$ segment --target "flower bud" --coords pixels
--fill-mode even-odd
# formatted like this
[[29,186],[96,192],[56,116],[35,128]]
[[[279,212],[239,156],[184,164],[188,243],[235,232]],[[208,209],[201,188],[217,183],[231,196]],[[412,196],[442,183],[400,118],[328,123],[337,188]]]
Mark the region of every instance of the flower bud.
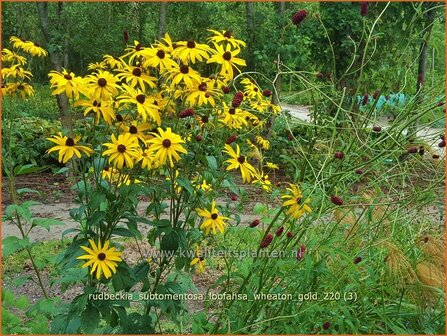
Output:
[[343,159],[344,157],[344,153],[339,151],[337,152],[335,152],[334,157],[335,158],[339,159]]
[[224,94],[226,94],[230,93],[230,88],[226,86],[224,88],[223,86],[223,90],[222,88]]
[[376,90],[373,95],[373,99],[375,100],[379,97],[380,93],[380,91]]
[[251,228],[257,227],[260,223],[260,220],[259,219],[255,219],[255,221],[254,219],[250,225]]
[[201,136],[200,134],[196,136],[196,140],[197,142],[201,142],[203,138],[202,135]]
[[280,236],[283,232],[284,231],[284,227],[282,226],[278,228],[275,233],[276,236]]
[[229,145],[230,144],[236,141],[237,140],[237,136],[235,135],[231,135],[226,141],[225,143]]
[[415,147],[411,147],[407,149],[407,152],[411,154],[417,153],[418,151],[419,150]]
[[308,14],[309,13],[305,10],[299,10],[293,15],[291,19],[293,24],[295,25],[299,25],[306,17]]
[[262,95],[266,97],[270,97],[272,94],[272,92],[268,89],[264,89],[262,93]]
[[356,174],[361,175],[363,174],[363,170],[359,169],[356,169],[355,172]]
[[231,195],[231,200],[233,201],[237,201],[238,199],[237,195]]
[[357,256],[354,260],[354,264],[357,264],[361,262],[362,260],[363,259],[359,256]]
[[367,94],[365,94],[362,99],[362,103],[361,101],[362,106],[366,105],[367,104],[369,99],[369,95]]
[[382,129],[381,126],[377,125],[374,125],[372,129],[373,131],[379,133],[377,132],[381,132]]
[[331,324],[329,323],[331,322],[327,321],[323,323],[322,326],[323,330],[327,330],[329,329]]
[[442,148],[445,147],[446,143],[445,140],[442,140],[438,145],[438,147]]
[[187,109],[185,110],[180,112],[179,114],[179,118],[184,118],[194,115],[194,110],[192,109]]
[[303,244],[299,249],[298,247],[297,255],[296,259],[299,261],[303,259],[304,258],[304,254],[306,250],[305,246]]
[[293,233],[291,231],[287,232],[287,236],[286,234],[287,238],[292,238],[293,237]]

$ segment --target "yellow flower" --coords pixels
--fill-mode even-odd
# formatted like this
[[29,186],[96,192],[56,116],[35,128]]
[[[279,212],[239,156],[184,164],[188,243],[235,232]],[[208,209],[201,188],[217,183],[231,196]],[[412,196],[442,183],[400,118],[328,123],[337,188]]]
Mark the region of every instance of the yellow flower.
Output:
[[48,55],[47,51],[42,48],[39,44],[30,41],[26,41],[22,49],[33,56],[38,57],[44,57]]
[[155,44],[156,47],[160,48],[165,51],[169,53],[172,53],[174,49],[173,45],[174,45],[170,36],[168,33],[165,33],[164,38],[163,36],[162,41],[157,41]]
[[91,112],[96,114],[96,122],[98,122],[101,116],[107,124],[111,125],[116,117],[115,113],[112,106],[113,102],[111,101],[99,101],[99,102],[94,99],[89,100],[82,100],[78,101],[73,105],[78,106],[82,106],[87,108],[84,111],[84,116]]
[[202,255],[199,247],[196,248],[196,254],[195,252],[196,257],[191,261],[190,265],[192,266],[196,265],[197,269],[197,273],[201,273],[204,271],[205,267],[205,263],[206,263]]
[[2,49],[2,54],[1,58],[2,62],[16,63],[23,66],[24,65],[26,64],[26,58],[15,53],[6,48]]
[[246,114],[241,109],[237,108],[230,107],[228,108],[225,102],[222,102],[223,108],[220,112],[219,119],[219,121],[225,124],[228,128],[233,129],[239,129],[247,125]]
[[150,99],[138,89],[134,89],[129,86],[124,84],[122,89],[126,90],[124,94],[117,97],[121,105],[123,103],[129,103],[137,105],[137,111],[142,118],[145,123],[147,119],[148,114],[154,122],[155,121],[159,127],[161,124],[161,117],[159,113],[159,107],[156,105],[151,103],[151,99]]
[[[24,82],[20,83],[11,83],[6,86],[5,91],[7,91],[12,95],[13,93],[17,93],[22,97],[20,98],[24,99],[28,96],[30,96],[34,95],[34,90],[32,86]],[[3,86],[2,88],[2,95],[3,93]]]
[[84,85],[85,86],[84,80],[80,77],[76,77],[74,73],[72,72],[69,73],[66,69],[62,69],[62,72],[54,71],[50,71],[49,75],[50,79],[51,89],[53,90],[52,94],[55,95],[65,93],[68,98],[72,98],[79,99],[79,93],[85,93]]
[[12,44],[13,48],[24,50],[24,49],[27,45],[29,42],[24,39],[15,36],[11,36],[10,39],[10,43]]
[[76,136],[72,138],[66,136],[62,136],[61,132],[51,138],[46,138],[57,145],[51,148],[46,152],[50,153],[54,151],[59,151],[58,161],[65,164],[69,160],[75,155],[79,158],[81,157],[81,151],[89,157],[93,152],[93,150],[87,146],[77,145],[77,143],[81,138],[80,136]]
[[226,144],[224,152],[225,152],[231,156],[231,159],[229,159],[225,162],[231,164],[225,169],[227,170],[240,169],[243,183],[250,182],[252,178],[256,173],[255,168],[250,164],[248,162],[245,156],[240,155],[240,149],[238,145],[236,145],[236,153],[230,145]]
[[195,83],[194,87],[188,91],[186,99],[186,103],[187,101],[191,107],[196,105],[201,106],[205,104],[209,104],[212,106],[216,105],[214,98],[221,94],[214,87],[214,81],[207,79],[202,78],[203,81]]
[[13,78],[21,80],[29,79],[32,77],[32,73],[23,69],[20,65],[21,64],[15,64],[8,68],[8,67],[1,69],[2,77],[3,78],[13,77]]
[[173,56],[179,58],[182,62],[187,64],[190,62],[194,64],[197,61],[207,60],[212,49],[208,45],[204,44],[200,44],[192,40],[189,41],[181,41],[176,43],[177,47],[173,50]]
[[172,81],[172,85],[177,85],[182,82],[184,82],[189,89],[193,89],[194,85],[201,82],[201,78],[198,72],[194,70],[187,65],[180,65],[182,66],[177,66],[170,70],[170,78]]
[[272,189],[272,185],[270,180],[269,179],[268,175],[264,175],[264,173],[259,173],[255,175],[255,178],[252,183],[256,184],[260,184],[265,191],[270,192]]
[[148,48],[144,49],[143,54],[145,60],[143,63],[143,67],[150,67],[157,68],[161,74],[162,74],[176,67],[177,63],[172,59],[170,54],[163,48],[159,47],[160,48]]
[[125,67],[126,65],[124,61],[120,58],[109,55],[104,55],[103,58],[103,62],[109,66],[111,70],[112,69],[121,69]]
[[266,162],[266,163],[265,167],[269,169],[279,169],[278,165],[275,164],[271,162]]
[[136,121],[132,121],[130,126],[123,124],[119,127],[124,131],[129,133],[136,137],[143,142],[146,142],[147,138],[147,137],[143,132],[148,130],[152,128],[151,127],[148,123],[139,123]]
[[118,94],[117,78],[107,71],[98,70],[96,73],[87,77],[90,88],[91,94],[97,101],[110,100]]
[[173,157],[177,162],[181,159],[178,152],[183,153],[187,153],[187,151],[181,144],[185,142],[180,136],[172,132],[170,127],[165,131],[158,127],[158,134],[153,132],[154,138],[147,141],[147,143],[150,144],[149,148],[149,152],[156,152],[154,158],[155,160],[159,161],[161,165],[164,165],[169,158],[170,166],[173,167],[174,165]]
[[217,208],[216,210],[216,205],[215,201],[212,201],[211,207],[210,211],[197,208],[195,209],[200,217],[205,218],[205,221],[201,224],[200,229],[205,230],[206,235],[212,230],[213,234],[217,234],[217,230],[218,232],[223,233],[226,226],[225,220],[229,220],[229,217],[219,216]]
[[240,49],[231,50],[231,46],[229,43],[225,48],[215,43],[216,50],[214,55],[207,60],[207,64],[212,63],[217,63],[222,65],[221,74],[230,78],[233,78],[233,67],[240,71],[237,65],[242,66],[246,66],[245,60],[234,56],[239,55]]
[[110,241],[105,242],[104,246],[102,246],[100,240],[96,246],[95,242],[91,239],[89,239],[90,247],[80,246],[87,254],[77,257],[77,259],[83,260],[87,260],[82,266],[83,268],[91,266],[90,274],[94,274],[96,271],[96,279],[100,279],[103,273],[106,279],[111,277],[113,273],[116,273],[116,269],[118,262],[122,261],[121,256],[122,252],[116,251],[114,247],[109,248]]
[[143,71],[145,70],[140,67],[127,66],[123,69],[116,70],[122,72],[116,76],[122,80],[124,79],[125,81],[130,87],[135,88],[138,86],[144,94],[146,91],[146,84],[151,88],[155,88],[156,86],[155,81],[158,80],[154,77],[150,76]]
[[[122,185],[122,184],[129,185],[131,184],[131,179],[129,175],[123,173],[117,169],[112,167],[105,167],[102,171],[102,175],[101,173],[102,178],[110,182],[111,183],[116,183],[118,187]],[[140,183],[139,179],[134,179],[134,183]]]
[[290,208],[286,211],[286,215],[290,215],[294,218],[299,218],[305,214],[311,212],[312,210],[308,204],[311,201],[308,197],[303,203],[302,200],[303,195],[300,188],[298,185],[294,185],[289,183],[290,188],[285,189],[291,193],[280,196],[284,201],[282,205],[284,207],[288,207]]
[[216,43],[226,42],[230,44],[231,46],[235,48],[239,48],[241,46],[246,46],[246,44],[244,41],[235,39],[230,31],[224,31],[220,32],[215,30],[209,29],[207,30],[211,32],[215,35],[207,39],[209,40]]
[[106,70],[107,68],[105,63],[103,62],[93,62],[95,63],[90,63],[88,66],[88,70],[94,71],[99,70]]
[[260,136],[256,136],[255,139],[256,141],[263,149],[268,150],[270,146],[270,142],[262,137]]
[[134,41],[134,45],[129,47],[125,49],[125,51],[129,52],[122,57],[125,57],[130,56],[128,62],[130,64],[132,63],[134,59],[139,59],[143,56],[146,49],[142,44],[135,40]]
[[113,133],[111,137],[112,143],[104,143],[103,145],[109,148],[101,155],[106,156],[110,155],[108,162],[113,163],[116,168],[122,168],[124,164],[129,168],[132,168],[134,164],[134,159],[138,157],[138,139],[129,133],[123,135],[119,135],[117,139]]
[[141,147],[138,151],[138,156],[135,161],[135,163],[140,163],[141,167],[144,169],[150,170],[153,169],[158,168],[159,164],[157,163],[159,162],[154,159],[154,155],[147,149],[141,149]]

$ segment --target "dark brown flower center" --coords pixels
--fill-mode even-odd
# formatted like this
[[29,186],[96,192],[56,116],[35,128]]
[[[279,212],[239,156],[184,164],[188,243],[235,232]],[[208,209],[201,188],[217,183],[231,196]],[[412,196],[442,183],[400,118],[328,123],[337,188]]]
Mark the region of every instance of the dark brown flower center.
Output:
[[66,74],[65,73],[64,78],[68,80],[72,80],[72,76],[68,74]]
[[169,148],[171,145],[171,141],[168,139],[164,139],[162,143],[162,144],[165,148]]
[[139,67],[135,67],[137,68],[133,69],[132,74],[135,76],[140,77],[142,73],[141,69]]
[[35,45],[33,46],[40,47],[40,44],[36,43],[33,44]]
[[116,120],[119,122],[123,121],[123,119],[122,115],[118,114],[116,116]]
[[239,156],[237,159],[240,164],[243,164],[245,161],[246,160],[244,156]]
[[203,81],[198,87],[200,91],[205,91],[207,90],[207,86],[205,82],[204,84]]
[[107,83],[106,79],[102,78],[99,78],[97,83],[98,83],[99,86],[103,87],[107,85]]
[[215,220],[218,218],[218,214],[217,213],[213,213],[211,216],[212,219]]
[[75,144],[74,140],[71,138],[67,138],[66,142],[65,143],[66,146],[74,146]]
[[101,262],[102,261],[106,259],[106,257],[105,253],[102,253],[102,252],[98,254],[98,258]]
[[138,133],[138,130],[136,126],[133,125],[129,127],[129,133],[134,134]]
[[126,151],[126,146],[122,144],[119,144],[117,148],[118,152],[123,153]]
[[182,65],[180,68],[180,72],[184,74],[187,74],[189,71],[189,67],[186,65]]
[[230,108],[229,110],[229,114],[234,115],[236,112],[234,108]]
[[145,96],[142,94],[140,94],[136,96],[136,99],[138,103],[143,104],[144,104],[145,100]]
[[223,35],[223,36],[227,38],[231,38],[232,37],[232,33],[229,31],[225,31]]
[[195,48],[196,44],[195,41],[191,40],[187,42],[187,47],[190,48]]
[[144,151],[141,155],[144,157],[147,157],[149,155],[145,152]]
[[139,51],[145,48],[140,44],[138,44],[135,46],[135,50],[138,51]]
[[165,52],[162,50],[158,50],[156,54],[158,58],[162,59],[165,58]]
[[208,93],[205,93],[205,98],[209,98],[211,96],[210,93],[206,92]]
[[227,51],[221,56],[225,59],[224,60],[228,61],[231,60],[232,56],[231,52]]

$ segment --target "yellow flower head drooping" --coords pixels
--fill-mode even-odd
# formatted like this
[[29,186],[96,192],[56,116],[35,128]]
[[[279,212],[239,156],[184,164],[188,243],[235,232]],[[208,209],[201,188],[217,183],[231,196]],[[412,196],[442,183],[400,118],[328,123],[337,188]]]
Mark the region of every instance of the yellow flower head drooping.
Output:
[[311,201],[308,197],[303,203],[302,198],[303,196],[300,187],[297,185],[289,184],[290,188],[285,189],[290,192],[280,197],[284,200],[282,207],[288,207],[290,208],[286,211],[286,215],[290,215],[294,218],[301,218],[304,214],[312,212],[312,210],[308,204]]
[[121,69],[125,67],[126,65],[126,64],[123,59],[114,56],[108,55],[104,55],[103,58],[103,62],[107,65],[108,65],[110,69]]
[[198,72],[194,70],[186,64],[180,65],[182,66],[177,66],[170,70],[170,78],[172,81],[172,85],[177,85],[184,82],[188,89],[192,90],[197,83],[201,83],[201,77]]
[[14,36],[11,36],[10,38],[10,42],[15,49],[20,49],[24,51],[25,49],[25,48],[29,42],[22,38]]
[[18,64],[22,66],[26,64],[26,58],[17,54],[18,53],[13,52],[6,48],[5,48],[0,52],[2,53],[1,60],[5,63]]
[[215,201],[212,201],[211,207],[210,211],[197,208],[195,209],[200,217],[206,218],[199,228],[206,231],[204,232],[208,235],[211,230],[214,235],[218,232],[223,233],[227,225],[224,220],[229,220],[229,217],[220,216],[216,207]]
[[43,49],[40,45],[31,41],[28,41],[24,39],[13,36],[11,36],[10,41],[12,44],[14,48],[23,50],[24,51],[36,57],[44,57],[48,55],[47,51]]
[[266,162],[265,168],[266,166],[266,168],[274,170],[279,169],[278,165],[275,164],[271,162]]
[[130,56],[128,62],[130,64],[132,63],[134,59],[138,60],[143,57],[144,59],[144,55],[145,51],[149,48],[144,47],[139,41],[134,40],[133,45],[124,50],[128,53],[123,56],[123,58]]
[[[131,177],[128,175],[123,173],[119,170],[113,167],[106,167],[102,170],[101,177],[104,179],[108,181],[113,184],[117,184],[119,188],[122,184],[129,185],[132,183]],[[137,179],[133,179],[133,183],[141,183],[141,181]]]
[[25,70],[19,65],[21,64],[15,64],[10,67],[6,67],[1,70],[2,76],[2,78],[6,78],[11,77],[15,79],[22,80],[27,80],[31,79],[32,75],[33,74],[29,71]]
[[272,189],[272,184],[270,180],[269,181],[269,176],[264,174],[265,173],[260,173],[258,172],[255,176],[255,177],[252,183],[257,184],[259,184],[266,192],[270,192]]
[[155,77],[149,76],[143,68],[131,66],[127,66],[123,69],[119,69],[116,71],[121,72],[116,76],[120,79],[125,81],[130,87],[135,88],[139,88],[144,94],[146,91],[146,85],[152,88],[157,87],[155,83],[157,79]]
[[5,88],[2,87],[2,96],[4,93],[8,94],[13,95],[11,94],[17,93],[23,99],[27,98],[26,97],[34,95],[34,90],[32,86],[27,83],[23,82],[19,83],[20,82],[14,82],[16,83],[11,83],[7,84]]
[[53,90],[52,94],[55,95],[63,93],[69,98],[79,99],[79,93],[85,93],[85,85],[84,81],[81,77],[77,77],[73,72],[69,72],[62,68],[62,72],[54,71],[50,71],[49,75],[50,79],[51,89]]
[[226,144],[224,152],[230,155],[232,159],[229,159],[225,162],[231,164],[226,168],[227,170],[240,169],[242,178],[244,183],[249,183],[254,175],[255,177],[256,172],[255,168],[247,161],[246,157],[240,154],[240,149],[238,145],[236,145],[236,153],[230,145]]
[[207,64],[210,63],[217,63],[222,65],[220,73],[225,76],[232,78],[234,77],[233,66],[240,73],[240,69],[236,66],[246,66],[245,60],[235,57],[240,53],[240,49],[231,50],[231,45],[229,44],[225,47],[215,44],[216,49],[213,56],[212,56],[207,60]]
[[159,107],[151,102],[151,101],[142,91],[138,89],[134,89],[130,86],[123,84],[124,94],[117,97],[120,104],[125,103],[130,103],[136,105],[138,113],[142,118],[145,123],[149,114],[154,123],[155,121],[159,127],[161,124],[161,117],[159,111]]
[[212,49],[206,44],[202,44],[198,43],[193,40],[187,41],[181,41],[176,43],[176,47],[173,51],[173,56],[179,59],[186,64],[192,63],[193,65],[197,61],[207,60]]
[[91,96],[98,101],[110,100],[118,94],[118,87],[117,83],[118,79],[114,75],[107,71],[98,70],[97,72],[91,75],[87,76],[89,87],[90,85]]
[[109,148],[103,152],[102,156],[109,156],[108,162],[113,164],[118,169],[122,168],[125,164],[127,168],[132,168],[134,164],[134,159],[138,157],[138,150],[139,146],[138,142],[138,138],[134,136],[129,133],[123,135],[119,135],[117,139],[113,133],[111,137],[112,143],[103,143],[104,147],[105,146]]
[[153,132],[154,138],[147,141],[147,144],[151,146],[149,146],[149,152],[155,152],[154,160],[159,161],[160,165],[165,165],[168,159],[172,168],[174,165],[174,160],[178,161],[181,159],[178,153],[182,153],[186,154],[187,150],[180,144],[185,143],[185,142],[179,135],[172,132],[170,127],[165,131],[158,127],[158,134]]
[[103,60],[102,62],[98,62],[90,63],[88,66],[88,70],[94,71],[101,70],[106,70],[107,68],[107,66]]
[[197,269],[197,273],[201,273],[204,271],[206,262],[202,255],[201,251],[199,246],[197,246],[195,254],[195,258],[191,261],[190,265],[192,266],[196,265]]
[[224,43],[228,43],[234,48],[238,48],[247,46],[245,42],[241,40],[235,39],[233,35],[230,31],[224,31],[220,32],[215,30],[209,29],[207,30],[211,32],[215,35],[210,37],[209,36],[208,40],[219,44]]
[[160,40],[162,41],[156,41],[155,46],[169,53],[172,53],[174,49],[174,44],[169,34],[167,33],[165,33],[164,37]]
[[260,136],[256,136],[255,139],[259,146],[260,145],[263,149],[268,150],[270,147],[270,142],[266,139]]
[[50,153],[54,151],[59,151],[58,161],[65,164],[69,160],[75,155],[79,158],[81,157],[81,152],[89,156],[93,153],[93,150],[86,146],[76,144],[81,138],[80,136],[76,136],[72,138],[65,136],[64,137],[60,131],[57,135],[46,139],[56,144],[57,145],[51,148],[46,152]]
[[84,116],[90,113],[95,113],[96,117],[97,124],[102,117],[106,123],[110,125],[113,123],[116,117],[114,110],[112,106],[113,102],[111,100],[107,101],[97,101],[95,98],[87,100],[80,100],[74,103],[75,106],[81,106],[85,107]]
[[83,268],[87,267],[91,267],[90,275],[96,273],[96,279],[100,279],[103,273],[106,279],[113,277],[112,274],[116,273],[117,263],[122,261],[121,256],[122,252],[116,250],[114,246],[109,248],[110,241],[106,241],[103,246],[99,240],[97,244],[91,239],[89,239],[90,247],[82,246],[81,247],[87,254],[77,257],[78,259],[87,261],[82,265]]

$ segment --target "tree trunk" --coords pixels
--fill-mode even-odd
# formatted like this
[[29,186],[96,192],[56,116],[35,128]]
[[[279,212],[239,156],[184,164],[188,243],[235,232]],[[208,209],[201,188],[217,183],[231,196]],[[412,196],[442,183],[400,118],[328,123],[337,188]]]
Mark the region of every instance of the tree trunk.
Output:
[[[36,2],[37,6],[40,26],[44,39],[45,45],[48,46],[52,40],[51,31],[56,31],[60,29],[61,17],[64,3],[60,2],[57,5],[57,21],[53,28],[51,26],[48,14],[48,2]],[[73,120],[69,111],[69,106],[68,99],[65,94],[56,95],[57,104],[60,114],[60,119],[62,127],[68,130],[69,134],[72,134],[73,126]],[[63,63],[63,54],[56,52],[50,50],[48,52],[51,68],[57,71],[61,71]]]
[[252,2],[246,2],[246,14],[248,33],[247,49],[248,53],[247,60],[247,70],[250,71],[254,71],[255,69],[254,55],[255,33],[255,22],[254,7],[254,3]]
[[161,2],[159,6],[160,6],[159,11],[159,22],[157,38],[160,39],[163,37],[166,31],[166,20],[167,6],[167,2]]

